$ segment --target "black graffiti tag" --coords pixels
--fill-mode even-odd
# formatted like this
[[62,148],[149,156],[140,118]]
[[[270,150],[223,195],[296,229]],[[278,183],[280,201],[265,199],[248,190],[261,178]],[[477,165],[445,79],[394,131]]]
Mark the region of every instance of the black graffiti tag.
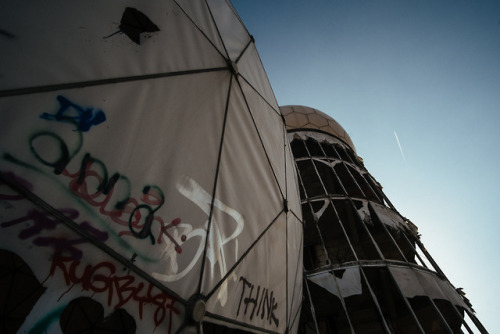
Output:
[[[252,284],[248,280],[241,276],[239,282],[242,282],[242,291],[237,311],[237,316],[239,316],[242,302],[246,305],[245,306],[242,314],[246,317],[248,312],[251,321],[254,316],[259,317],[259,311],[260,313],[260,318],[268,320],[269,324],[274,323],[277,328],[279,324],[279,321],[273,312],[277,309],[278,305],[274,297],[274,292],[266,288]],[[249,312],[249,305],[252,305],[251,312]],[[255,288],[256,288],[256,292],[254,293]]]

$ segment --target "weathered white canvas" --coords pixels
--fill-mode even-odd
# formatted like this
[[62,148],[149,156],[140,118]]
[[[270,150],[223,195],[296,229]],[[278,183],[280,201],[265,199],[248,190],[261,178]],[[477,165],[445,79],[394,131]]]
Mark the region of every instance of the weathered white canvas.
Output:
[[[253,331],[290,332],[296,331],[302,293],[302,222],[295,170],[281,114],[251,36],[229,2],[222,0],[198,1],[156,1],[17,2],[4,5],[1,12],[0,62],[0,261],[14,259],[29,268],[24,286],[32,286],[13,331],[63,333],[69,330],[85,330],[77,326],[123,326],[138,333],[198,333],[204,321]],[[234,309],[241,303],[241,276],[273,297],[274,302],[264,315],[251,317]],[[87,316],[96,323],[82,321]]]

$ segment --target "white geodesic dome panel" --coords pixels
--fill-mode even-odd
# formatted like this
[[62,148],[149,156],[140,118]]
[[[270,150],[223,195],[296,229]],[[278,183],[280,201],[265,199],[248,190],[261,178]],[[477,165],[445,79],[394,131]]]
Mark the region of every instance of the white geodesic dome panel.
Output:
[[[300,205],[294,169],[282,117],[252,39],[228,1],[179,1],[76,1],[14,2],[3,6],[0,15],[0,174],[0,263],[20,263],[5,266],[9,283],[18,280],[28,296],[17,311],[7,297],[4,312],[6,331],[67,332],[91,328],[166,333],[199,331],[204,321],[259,332],[293,332],[297,326],[302,292],[302,231]],[[3,282],[4,290],[18,291],[22,288]]]

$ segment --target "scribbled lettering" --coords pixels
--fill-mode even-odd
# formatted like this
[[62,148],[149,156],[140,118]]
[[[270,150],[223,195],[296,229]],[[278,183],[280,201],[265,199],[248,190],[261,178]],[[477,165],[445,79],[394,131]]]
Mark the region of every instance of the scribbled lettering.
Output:
[[[175,244],[175,251],[180,254],[183,250],[178,242],[167,230],[176,226],[180,223],[180,218],[174,218],[170,224],[164,222],[162,218],[156,215],[157,211],[164,205],[164,196],[162,191],[157,185],[144,185],[140,200],[131,197],[131,184],[129,178],[117,172],[110,175],[105,163],[88,153],[84,154],[80,164],[80,168],[75,172],[70,172],[66,167],[81,148],[81,138],[77,147],[70,151],[64,140],[57,134],[47,131],[40,131],[30,136],[30,149],[37,160],[42,164],[53,168],[54,174],[69,177],[69,189],[77,196],[83,199],[89,204],[99,209],[100,213],[111,218],[113,222],[129,228],[118,232],[120,236],[131,236],[141,239],[149,239],[152,244],[160,243],[164,240],[169,240]],[[50,141],[58,153],[57,157],[49,159],[40,153],[36,141],[42,139]],[[154,223],[158,224],[156,228],[157,234],[153,233],[153,227]]]
[[72,102],[63,96],[57,96],[57,100],[60,104],[58,109],[55,114],[44,113],[40,115],[40,118],[48,120],[71,123],[77,126],[76,130],[84,132],[89,131],[91,127],[99,124],[105,121],[106,117],[103,111],[99,109],[94,112],[94,108],[84,108]]
[[150,305],[154,308],[153,318],[156,328],[165,321],[169,321],[168,330],[169,334],[171,331],[171,322],[173,314],[179,314],[179,310],[175,307],[176,300],[150,283],[141,282],[136,280],[135,276],[129,275],[120,275],[114,264],[110,262],[103,262],[93,265],[92,264],[84,265],[79,261],[56,252],[53,257],[49,276],[53,276],[57,273],[61,273],[64,279],[66,285],[71,286],[79,284],[84,291],[90,291],[96,293],[103,293],[107,294],[107,305],[116,309],[122,307],[126,304],[135,303],[137,307],[140,320],[143,316],[144,308]]
[[[58,135],[54,133],[46,131],[42,131],[36,133],[30,137],[29,142],[31,151],[39,162],[46,166],[53,167],[55,174],[61,174],[61,173],[70,161],[71,157],[67,146],[63,139]],[[50,141],[54,142],[58,149],[59,153],[58,157],[51,161],[47,160],[47,158],[42,156],[38,151],[37,146],[37,141],[41,141],[43,137],[46,141]]]
[[[110,177],[109,177],[107,168],[103,162],[86,153],[82,159],[80,169],[75,173],[70,173],[66,168],[61,174],[70,178],[69,189],[79,197],[84,199],[93,206],[101,208],[101,213],[104,213],[107,205],[111,198],[118,196],[119,198],[114,200],[113,209],[122,210],[130,199],[130,192],[131,186],[128,178],[116,172]],[[113,196],[114,193],[118,193],[118,195]]]
[[[71,193],[82,199],[90,206],[96,208],[101,215],[107,217],[116,224],[114,229],[120,237],[130,237],[147,240],[152,244],[167,244],[162,251],[168,249],[176,254],[182,253],[181,243],[187,240],[186,234],[178,233],[177,229],[182,226],[183,230],[192,230],[185,224],[181,224],[181,219],[177,216],[169,222],[162,219],[158,213],[165,205],[165,199],[162,189],[156,185],[148,184],[142,186],[142,194],[136,197],[132,195],[132,185],[128,177],[116,171],[109,171],[105,163],[87,152],[81,152],[83,145],[83,132],[87,132],[93,126],[100,124],[106,120],[103,110],[82,107],[60,95],[56,97],[60,105],[54,114],[44,113],[39,116],[45,120],[65,123],[75,126],[77,131],[68,132],[63,130],[56,132],[45,130],[38,131],[30,135],[28,139],[29,149],[37,162],[44,166],[49,167],[54,174],[65,178]],[[75,244],[70,240],[42,238],[36,243],[46,246],[50,244],[57,248],[63,246],[70,247]],[[18,165],[28,168],[43,171],[40,166],[18,159],[12,154],[5,152],[2,158]],[[0,199],[16,199],[21,197],[17,194],[13,195],[5,193]],[[67,166],[73,166],[77,156],[81,157],[75,170]],[[79,256],[74,250],[73,256]]]
[[[33,189],[33,185],[31,183],[12,172],[0,172],[3,178],[7,179],[20,185],[26,189],[30,191]],[[0,194],[0,200],[20,200],[24,198],[23,195],[20,194],[7,187],[2,187]],[[4,185],[4,183],[0,181],[0,185]]]
[[[143,198],[146,202],[150,203],[154,203],[158,205],[157,208],[153,209],[147,204],[142,204],[137,206],[132,212],[129,218],[129,226],[130,230],[134,236],[140,239],[144,239],[150,237],[152,244],[156,242],[151,230],[152,224],[155,218],[154,213],[163,205],[164,201],[164,196],[160,188],[153,186],[147,186],[143,188]],[[143,217],[140,213],[141,209],[146,212],[144,224],[138,224],[138,221],[136,220],[134,225],[134,218],[138,213],[138,217]],[[140,229],[138,232],[135,227],[139,227]],[[155,199],[160,200],[156,203]],[[151,190],[152,194],[149,194]]]
[[[65,169],[62,174],[70,178],[69,187],[74,194],[83,199],[89,204],[99,209],[100,213],[111,218],[113,222],[129,228],[119,232],[119,236],[130,235],[140,239],[149,239],[152,244],[161,243],[164,235],[173,243],[178,254],[183,251],[179,244],[167,230],[180,224],[180,218],[175,218],[170,224],[166,224],[163,219],[155,214],[163,205],[165,201],[163,192],[158,186],[152,185],[143,186],[141,198],[137,199],[130,197],[131,184],[127,177],[116,172],[110,177],[107,168],[103,162],[94,158],[90,154],[86,154],[82,160],[80,170],[74,174]],[[159,225],[157,237],[153,232],[153,225],[154,221]]]
[[[181,253],[182,249],[178,241],[168,230],[177,227],[182,219],[176,217],[168,224],[160,217],[155,214],[164,203],[164,196],[162,191],[158,186],[152,185],[143,186],[142,195],[139,199],[131,197],[131,184],[127,177],[116,172],[110,177],[105,164],[87,153],[82,159],[79,170],[72,173],[66,167],[71,157],[75,155],[77,151],[69,155],[63,152],[68,152],[67,147],[61,137],[49,132],[41,131],[31,137],[31,149],[36,159],[44,165],[54,168],[53,172],[69,178],[69,190],[92,206],[98,208],[100,213],[111,218],[113,222],[128,229],[117,232],[119,236],[133,236],[140,239],[149,238],[152,244],[161,243],[168,240],[173,243],[175,252]],[[62,153],[59,158],[54,161],[49,161],[43,158],[38,152],[32,141],[42,136],[49,136],[56,139]],[[4,154],[4,158],[16,164],[27,165],[8,154]],[[17,195],[0,194],[0,199],[16,199],[21,197]],[[186,241],[186,236],[181,234],[180,241]],[[153,227],[156,223],[155,229],[153,233]]]
[[249,316],[250,321],[255,316],[261,319],[267,318],[266,319],[270,324],[274,323],[277,328],[279,324],[279,319],[275,316],[274,311],[277,309],[278,305],[274,297],[274,292],[260,286],[256,286],[243,277],[241,275],[240,280],[242,284],[242,290],[236,316],[239,316],[242,304],[244,304],[243,316]]
[[[74,259],[78,260],[83,257],[82,251],[74,246],[88,242],[86,238],[78,238],[70,239],[66,237],[56,236],[40,236],[45,231],[53,231],[61,222],[47,212],[37,209],[31,209],[22,217],[1,223],[0,227],[5,228],[9,228],[21,224],[25,226],[18,234],[18,239],[25,240],[34,237],[32,244],[39,246],[51,247],[60,253],[64,252]],[[108,239],[108,233],[101,231],[85,221],[79,224],[82,229],[97,240],[103,242]],[[75,220],[79,215],[78,211],[70,208],[63,208],[58,210],[60,212],[70,219]],[[31,225],[22,224],[31,222]]]
[[[24,240],[39,234],[45,229],[48,230],[54,230],[59,223],[59,221],[54,218],[46,212],[37,209],[33,209],[28,211],[26,215],[22,217],[9,221],[1,223],[0,226],[3,227],[9,227],[25,222],[31,221],[33,224],[27,227],[19,233],[18,237],[22,240]],[[78,217],[79,213],[73,209],[59,209],[60,212],[70,219],[74,219]]]
[[[203,241],[206,239],[206,230],[208,230],[208,218],[210,214],[212,202],[215,210],[219,210],[230,216],[234,221],[226,220],[223,228],[213,214],[212,217],[206,255],[210,264],[210,273],[212,277],[216,274],[216,270],[215,266],[218,265],[219,273],[222,277],[228,271],[227,258],[225,258],[230,256],[224,252],[225,245],[233,241],[235,245],[235,250],[234,254],[229,254],[236,260],[238,257],[238,241],[237,237],[242,233],[244,226],[244,220],[242,215],[237,211],[222,202],[218,199],[213,199],[213,197],[194,180],[186,176],[176,185],[177,189],[180,193],[199,207],[206,215],[207,219],[202,228],[192,230],[191,227],[187,228],[187,232],[182,239],[184,241],[197,237],[201,240],[194,256],[187,266],[179,273],[175,252],[162,253],[162,257],[171,257],[170,266],[165,268],[165,273],[153,272],[152,276],[159,280],[168,282],[177,280],[183,277],[192,269],[203,252],[205,245]],[[227,303],[227,288],[228,280],[225,280],[219,289],[217,296],[217,300],[223,306]],[[233,231],[228,237],[225,231]]]

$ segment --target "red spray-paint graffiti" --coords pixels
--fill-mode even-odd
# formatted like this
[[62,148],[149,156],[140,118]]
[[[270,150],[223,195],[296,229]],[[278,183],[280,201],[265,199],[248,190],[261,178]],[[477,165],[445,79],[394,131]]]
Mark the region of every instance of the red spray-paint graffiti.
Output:
[[[127,177],[116,173],[109,177],[106,166],[100,161],[86,154],[82,161],[80,171],[72,173],[65,168],[61,174],[70,178],[69,188],[75,195],[83,199],[89,204],[99,209],[100,213],[111,218],[112,221],[121,226],[129,228],[119,232],[119,236],[130,235],[140,239],[150,238],[152,244],[161,243],[164,235],[175,244],[176,252],[181,253],[182,249],[178,242],[168,233],[168,229],[175,227],[180,223],[181,218],[175,218],[170,224],[166,224],[163,219],[155,214],[164,203],[164,196],[162,191],[159,187],[150,185],[143,187],[141,196],[139,200],[130,197],[130,182]],[[156,238],[153,233],[153,222],[159,224],[159,231]]]
[[[147,185],[143,187],[141,196],[139,200],[131,197],[131,184],[127,176],[117,173],[110,174],[105,163],[87,153],[83,157],[78,171],[72,172],[67,169],[68,165],[79,152],[82,145],[83,139],[79,138],[80,142],[75,148],[69,148],[64,140],[57,134],[47,131],[40,131],[30,136],[30,149],[36,159],[43,165],[54,168],[53,172],[57,175],[62,175],[70,178],[69,189],[77,196],[83,199],[92,206],[98,208],[100,213],[111,218],[114,222],[129,229],[121,231],[119,235],[130,235],[140,239],[149,239],[152,244],[161,243],[164,235],[175,244],[175,250],[179,253],[183,250],[179,244],[168,231],[180,223],[180,218],[174,218],[170,224],[165,223],[156,213],[165,203],[163,192],[157,185]],[[43,156],[36,142],[46,140],[52,144],[58,158],[49,160]],[[153,232],[153,226],[155,222],[160,226],[154,230],[158,231],[156,237]],[[4,158],[12,160],[11,155]]]
[[[129,274],[120,274],[114,263],[106,261],[95,264],[82,264],[83,252],[76,246],[88,242],[85,238],[69,238],[65,236],[54,236],[54,231],[61,222],[47,212],[35,208],[29,210],[21,217],[0,223],[0,227],[6,229],[13,229],[17,227],[18,238],[22,240],[32,239],[33,245],[52,247],[54,252],[51,258],[50,272],[45,281],[58,274],[62,274],[65,284],[71,288],[77,284],[81,285],[83,291],[90,291],[94,293],[107,293],[107,305],[117,310],[127,304],[135,303],[138,310],[138,315],[141,321],[146,308],[153,307],[153,319],[155,327],[166,325],[166,333],[171,333],[173,315],[179,314],[179,310],[175,304],[177,300],[150,283],[146,283]],[[100,231],[85,221],[79,224],[82,229],[99,241],[104,242],[108,239],[108,233]],[[79,214],[77,210],[69,208],[63,208],[57,210],[73,221],[78,218]],[[12,202],[25,199],[21,196],[12,195],[5,188],[0,193],[0,199],[6,199]],[[10,172],[9,177],[14,178],[28,188],[33,188],[30,183]],[[155,203],[155,198],[151,196],[145,199],[150,203]],[[145,196],[150,193],[146,192]]]
[[[90,205],[99,209],[99,213],[110,218],[115,223],[123,228],[117,232],[121,236],[130,236],[140,239],[149,239],[151,244],[160,243],[165,240],[170,240],[175,246],[175,251],[180,254],[182,250],[180,244],[186,237],[181,235],[177,241],[169,231],[181,222],[181,218],[175,218],[168,224],[156,213],[165,203],[163,192],[160,187],[153,185],[145,185],[142,189],[142,193],[139,200],[131,196],[131,184],[128,177],[117,172],[111,175],[103,162],[87,153],[82,158],[79,169],[73,172],[66,168],[69,164],[81,150],[83,143],[83,138],[80,132],[76,132],[77,140],[70,148],[63,138],[57,134],[49,131],[40,131],[31,135],[29,139],[29,147],[33,155],[40,164],[53,168],[54,175],[62,175],[69,178],[68,187],[72,193]],[[2,158],[11,162],[26,167],[38,169],[38,167],[19,160],[7,153]],[[50,159],[43,154],[43,147],[40,143],[50,143],[50,148],[54,153]]]
[[145,307],[149,305],[154,307],[153,319],[156,327],[160,326],[166,321],[169,334],[171,331],[173,314],[179,314],[179,309],[175,306],[176,300],[150,283],[139,282],[134,275],[120,275],[117,270],[114,264],[110,262],[101,262],[95,265],[89,264],[84,266],[80,261],[56,252],[53,257],[49,276],[54,276],[58,272],[62,274],[67,286],[72,286],[77,284],[81,285],[82,290],[97,293],[103,293],[107,294],[107,305],[117,309],[129,303],[135,303],[138,310],[139,318],[142,319]]

